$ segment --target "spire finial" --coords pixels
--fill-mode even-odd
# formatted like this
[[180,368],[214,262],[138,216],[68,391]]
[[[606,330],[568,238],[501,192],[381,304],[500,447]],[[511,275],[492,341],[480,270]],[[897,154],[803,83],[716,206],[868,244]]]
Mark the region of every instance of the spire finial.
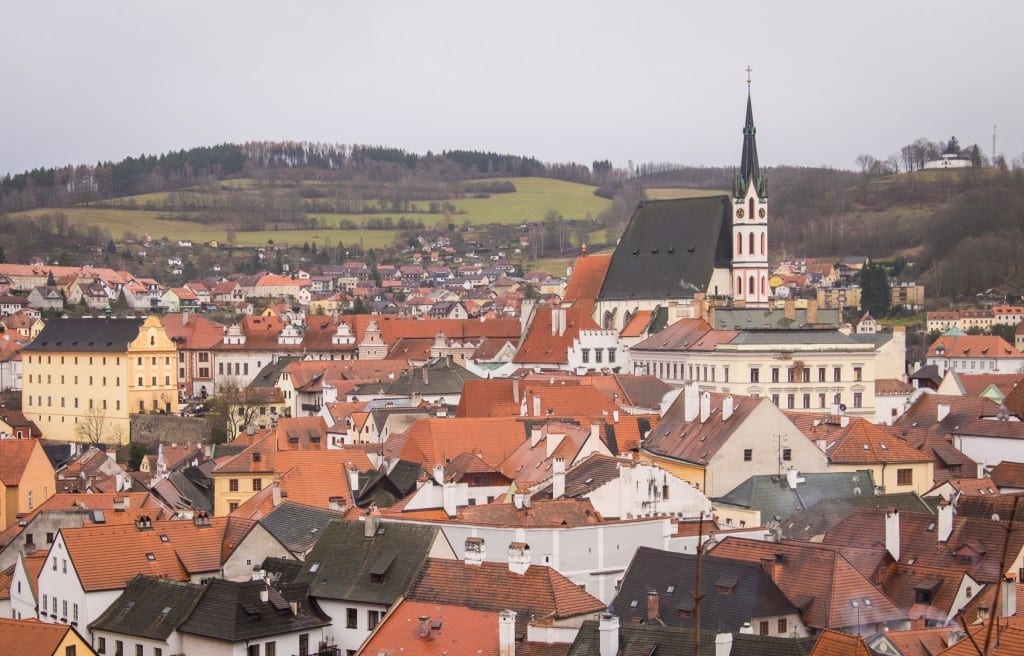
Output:
[[746,67],[747,77],[748,91],[749,91],[751,83],[751,77],[752,69],[749,65]]

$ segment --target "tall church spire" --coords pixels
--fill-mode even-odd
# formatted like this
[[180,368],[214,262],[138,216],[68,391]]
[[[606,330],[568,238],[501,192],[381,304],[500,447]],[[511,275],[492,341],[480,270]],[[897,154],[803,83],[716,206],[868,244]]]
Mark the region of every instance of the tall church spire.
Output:
[[745,121],[743,129],[743,142],[740,171],[735,182],[735,196],[739,197],[745,195],[749,186],[752,182],[759,196],[765,197],[764,179],[761,175],[758,161],[756,141],[756,128],[754,124],[750,88],[750,66],[747,70],[748,96]]

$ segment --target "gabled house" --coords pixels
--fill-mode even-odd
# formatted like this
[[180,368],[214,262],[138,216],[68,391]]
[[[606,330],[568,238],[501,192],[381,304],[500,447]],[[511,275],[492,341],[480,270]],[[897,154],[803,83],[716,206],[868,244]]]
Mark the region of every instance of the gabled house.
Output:
[[93,656],[97,654],[74,626],[45,624],[28,619],[22,620],[3,618],[0,622],[0,643],[6,653],[22,656]]
[[623,577],[616,597],[610,606],[626,622],[659,623],[670,626],[695,628],[694,595],[701,594],[700,629],[713,631],[740,632],[747,625],[760,635],[783,637],[803,637],[812,633],[801,619],[801,610],[786,597],[760,563],[722,558],[712,555],[702,556],[700,586],[697,591],[696,562],[698,556],[640,547],[634,555]]
[[[805,437],[787,416],[768,399],[700,392],[696,383],[687,386],[675,398],[667,397],[665,408],[657,425],[640,445],[640,459],[653,460],[678,477],[695,485],[710,497],[724,495],[752,475],[770,473],[782,474],[791,468],[801,472],[827,472],[827,455]],[[770,432],[770,440],[765,439],[766,426]]]
[[58,311],[64,309],[64,296],[59,286],[40,286],[32,289],[29,293],[27,299],[28,306],[37,310],[54,310]]
[[930,345],[926,355],[926,364],[937,366],[939,375],[944,375],[949,368],[966,373],[1021,373],[1024,369],[1024,356],[1013,346],[997,335],[969,335],[957,329],[950,329]]
[[100,654],[162,653],[170,654],[185,653],[182,644],[182,635],[178,630],[181,624],[187,620],[204,593],[205,586],[198,584],[139,574],[129,582],[123,593],[95,620],[88,626],[93,642]]
[[34,439],[0,439],[0,530],[6,530],[19,521],[22,515],[29,513],[55,494],[54,477],[54,470],[39,441]]
[[377,515],[367,513],[361,521],[332,521],[325,526],[317,543],[307,556],[302,570],[296,579],[296,583],[308,586],[308,594],[324,612],[333,619],[333,624],[325,629],[325,638],[344,650],[356,650],[399,598],[405,596],[428,557],[453,559],[455,554],[439,527],[380,522]]

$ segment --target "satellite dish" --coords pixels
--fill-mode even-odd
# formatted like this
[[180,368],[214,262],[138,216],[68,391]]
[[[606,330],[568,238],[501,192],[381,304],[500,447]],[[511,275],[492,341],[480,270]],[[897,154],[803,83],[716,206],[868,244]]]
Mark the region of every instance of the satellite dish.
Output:
[[840,404],[839,409],[841,410],[839,411],[845,412],[847,408],[848,407],[844,404]]

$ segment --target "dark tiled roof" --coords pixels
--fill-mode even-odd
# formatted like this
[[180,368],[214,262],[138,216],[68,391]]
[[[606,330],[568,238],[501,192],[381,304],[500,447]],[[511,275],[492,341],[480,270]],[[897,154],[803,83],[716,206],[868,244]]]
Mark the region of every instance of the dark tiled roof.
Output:
[[[189,618],[180,627],[179,631],[224,641],[237,642],[330,625],[330,618],[318,611],[306,598],[304,586],[291,586],[274,589],[261,580],[237,582],[214,579],[208,583],[205,591]],[[260,594],[262,590],[268,590],[268,602],[261,601]],[[293,613],[290,607],[290,602],[298,603],[297,612]]]
[[[800,611],[788,600],[758,563],[705,556],[702,563],[701,582],[701,625],[706,630],[737,631],[754,616],[780,616],[796,614]],[[681,616],[681,611],[692,609],[696,574],[696,556],[641,547],[635,553],[610,608],[624,621],[642,621],[648,619],[650,592],[658,594],[657,615],[665,624],[692,628],[693,617]]]
[[122,594],[89,627],[90,631],[104,631],[163,641],[186,620],[204,592],[204,586],[195,584],[142,575],[138,575],[128,585]]
[[814,506],[783,519],[779,524],[784,538],[799,540],[808,540],[815,536],[823,535],[829,530],[859,508],[890,509],[896,508],[901,512],[934,514],[934,511],[923,498],[912,492],[874,496],[870,495],[832,500],[824,500]]
[[259,522],[293,553],[303,554],[313,547],[327,523],[342,517],[342,513],[292,502],[284,501]]
[[421,367],[415,367],[401,374],[396,380],[386,387],[386,394],[394,396],[408,396],[415,393],[432,395],[441,394],[461,395],[465,381],[478,380],[479,376],[472,373],[463,367],[454,363],[452,357],[444,357],[432,360]]
[[143,323],[141,319],[70,318],[47,322],[44,328],[33,342],[23,350],[29,352],[126,352],[128,344],[138,337],[140,328]]
[[304,567],[296,581],[309,584],[311,596],[338,600],[389,605],[398,597],[405,594],[418,573],[440,533],[440,527],[391,522],[381,523],[372,537],[364,537],[364,521],[332,521],[324,528],[320,539],[306,558]]
[[[691,629],[653,624],[633,624],[621,623],[619,630],[619,644],[617,656],[650,656],[654,654],[693,654],[693,633]],[[808,656],[817,638],[784,638],[745,634],[732,634],[732,648],[729,656]],[[568,656],[601,656],[599,628],[599,621],[589,620],[584,622],[568,652]],[[705,631],[701,633],[701,656],[716,656],[715,632]]]
[[857,496],[875,494],[872,472],[865,470],[856,472],[806,473],[799,475],[803,480],[795,489],[790,487],[786,476],[770,475],[754,475],[716,501],[726,504],[759,510],[763,521],[769,521],[776,517],[785,518],[798,512],[813,507],[823,500],[847,499]]
[[641,202],[634,212],[614,252],[599,295],[601,299],[656,298],[692,298],[694,293],[705,293],[708,289],[715,267],[728,268],[731,262],[730,202],[727,196],[710,197]]

